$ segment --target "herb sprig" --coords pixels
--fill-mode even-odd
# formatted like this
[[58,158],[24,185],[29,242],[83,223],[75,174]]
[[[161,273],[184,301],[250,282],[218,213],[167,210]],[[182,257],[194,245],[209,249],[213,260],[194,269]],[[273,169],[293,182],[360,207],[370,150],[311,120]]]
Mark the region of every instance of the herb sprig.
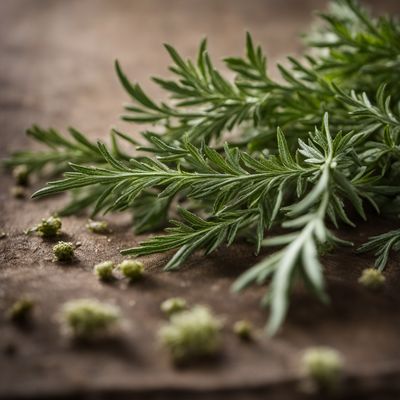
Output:
[[[262,246],[280,247],[243,274],[234,285],[234,290],[241,290],[251,284],[271,283],[262,303],[271,309],[269,332],[274,334],[283,322],[288,309],[291,288],[300,279],[323,301],[327,300],[319,254],[321,249],[351,244],[340,239],[333,231],[345,224],[355,227],[356,219],[348,216],[353,209],[366,220],[365,203],[370,203],[378,212],[395,203],[399,193],[400,139],[400,98],[399,94],[400,25],[397,19],[390,17],[373,18],[353,0],[335,0],[328,12],[321,14],[322,22],[307,38],[308,48],[303,58],[289,57],[289,66],[278,65],[282,79],[274,81],[267,72],[267,59],[260,46],[255,44],[250,34],[246,35],[246,54],[242,57],[229,57],[224,60],[225,67],[236,76],[232,82],[217,70],[208,53],[206,40],[202,40],[195,60],[186,60],[170,45],[165,46],[171,58],[171,78],[152,78],[168,95],[167,102],[159,102],[148,96],[139,84],[130,81],[117,61],[116,72],[131,101],[126,107],[122,119],[137,124],[154,124],[156,129],[143,131],[138,142],[125,133],[112,131],[111,147],[103,143],[94,144],[76,130],[70,130],[71,138],[35,127],[30,131],[34,138],[48,147],[48,152],[22,152],[14,154],[6,163],[10,166],[25,165],[32,170],[40,172],[50,163],[67,169],[63,178],[53,181],[35,193],[34,198],[66,191],[78,193],[63,213],[73,213],[89,207],[93,213],[132,209],[136,231],[143,232],[160,228],[174,211],[176,215],[165,235],[151,237],[138,246],[121,252],[140,256],[172,250],[177,250],[165,269],[178,269],[194,251],[202,248],[209,254],[223,244],[230,245],[240,236],[254,241],[256,254]],[[386,265],[391,250],[399,250],[399,232],[395,230],[372,238],[359,250],[375,252],[380,270]],[[137,147],[136,154],[126,154],[119,149],[117,138]],[[274,236],[275,227],[281,227],[288,232]]]

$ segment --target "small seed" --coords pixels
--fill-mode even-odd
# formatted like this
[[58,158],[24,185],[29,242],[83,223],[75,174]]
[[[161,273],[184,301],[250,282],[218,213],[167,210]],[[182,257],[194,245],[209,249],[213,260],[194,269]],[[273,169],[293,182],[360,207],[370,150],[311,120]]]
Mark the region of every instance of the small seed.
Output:
[[186,309],[187,309],[187,303],[185,299],[178,297],[174,297],[176,298],[171,298],[164,301],[161,305],[161,311],[167,315],[168,316],[170,316],[178,312],[180,312]]
[[334,349],[327,347],[314,347],[306,350],[301,361],[303,372],[317,390],[332,391],[338,389],[343,372],[344,362],[341,355]]
[[161,342],[169,351],[172,357],[173,361],[177,363],[189,361],[196,358],[207,356],[214,354],[218,351],[220,344],[220,330],[222,326],[221,321],[212,314],[207,307],[200,306],[195,306],[193,309],[172,314],[169,324],[162,327],[159,332],[159,337]]
[[252,338],[253,332],[253,328],[252,324],[248,321],[244,320],[240,320],[235,323],[233,327],[233,331],[240,339],[245,340],[249,340]]
[[26,190],[21,186],[15,186],[11,188],[11,194],[14,198],[21,199],[25,198],[26,196]]
[[365,287],[371,290],[378,290],[383,288],[386,279],[382,273],[382,272],[377,269],[373,268],[368,268],[363,270],[358,282]]
[[26,165],[20,165],[16,167],[15,167],[13,171],[13,176],[15,179],[17,185],[23,186],[27,186],[29,182],[29,171]]
[[144,270],[144,266],[142,262],[134,260],[124,260],[124,261],[120,263],[117,267],[121,272],[123,276],[127,278],[132,282],[136,281],[142,278],[143,276]]
[[72,300],[64,304],[61,311],[61,320],[62,326],[67,333],[76,339],[86,340],[90,340],[96,337],[111,334],[111,330],[117,325],[121,318],[119,309],[115,306],[100,302],[94,299],[78,299],[76,300]]
[[60,235],[61,230],[62,226],[62,222],[60,218],[55,216],[51,216],[47,219],[43,218],[41,222],[41,223],[34,227],[28,230],[27,233],[35,232],[40,236],[44,238],[51,238]]
[[115,267],[114,263],[111,261],[105,261],[103,262],[98,264],[94,266],[94,271],[95,275],[100,279],[98,280],[107,281],[111,281],[113,278],[113,271]]
[[25,322],[31,317],[32,313],[35,304],[32,299],[26,298],[22,298],[14,303],[8,311],[8,315],[9,319],[17,323],[20,323]]
[[57,261],[66,262],[68,262],[72,260],[74,256],[74,247],[73,243],[69,242],[59,241],[53,248],[53,253]]
[[106,234],[110,233],[110,230],[106,221],[98,221],[88,220],[88,222],[86,226],[89,231],[93,233],[100,234]]

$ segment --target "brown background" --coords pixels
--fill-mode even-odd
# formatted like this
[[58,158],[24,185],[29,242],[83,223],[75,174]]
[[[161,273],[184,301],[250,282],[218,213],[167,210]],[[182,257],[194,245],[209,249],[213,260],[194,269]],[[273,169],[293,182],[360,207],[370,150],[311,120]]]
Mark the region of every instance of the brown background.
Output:
[[[83,242],[77,253],[79,261],[70,267],[61,267],[51,262],[51,243],[35,237],[27,237],[21,232],[55,210],[67,199],[60,197],[35,202],[13,200],[9,194],[11,179],[5,172],[1,177],[1,205],[0,228],[10,235],[0,242],[0,397],[4,399],[57,397],[92,398],[175,398],[284,399],[303,398],[298,389],[298,357],[307,346],[321,344],[334,346],[346,356],[348,373],[342,398],[400,398],[400,305],[398,260],[391,261],[387,270],[388,284],[381,294],[370,294],[358,286],[357,279],[362,269],[371,265],[372,258],[354,254],[350,248],[324,259],[331,302],[331,307],[321,306],[300,288],[295,291],[288,319],[279,335],[272,339],[265,337],[261,330],[268,315],[257,306],[264,288],[252,288],[240,296],[230,294],[229,288],[235,277],[255,262],[251,247],[241,243],[207,257],[197,254],[190,259],[181,273],[162,273],[161,269],[168,255],[157,255],[144,258],[149,274],[141,284],[129,287],[122,283],[103,285],[96,281],[91,271],[93,264],[104,259],[120,260],[118,249],[134,245],[140,239],[131,233],[129,216],[110,217],[114,231],[110,238],[88,234],[85,228],[85,218],[66,218],[63,225],[68,239]],[[48,0],[26,1],[3,0],[0,4],[0,116],[1,158],[14,149],[32,145],[24,136],[24,130],[34,122],[63,130],[71,124],[93,137],[107,137],[110,125],[120,126],[136,134],[139,128],[123,126],[118,120],[122,101],[127,100],[114,74],[112,61],[118,57],[131,79],[141,82],[152,95],[160,94],[147,78],[151,75],[164,75],[169,61],[161,46],[163,42],[171,43],[187,56],[193,55],[201,38],[208,36],[211,54],[217,59],[227,55],[243,54],[244,32],[249,29],[268,54],[271,66],[284,55],[298,52],[301,48],[298,36],[309,25],[312,9],[325,7],[325,1],[188,0],[176,1],[52,1]],[[163,321],[159,306],[161,301],[173,295],[185,296],[191,303],[207,303],[226,320],[222,353],[216,360],[177,371],[171,367],[167,354],[157,347],[154,333]],[[56,320],[57,310],[64,301],[80,297],[94,297],[118,304],[126,315],[127,325],[119,341],[102,347],[82,348],[72,346],[60,333]],[[5,320],[4,311],[23,294],[33,297],[38,303],[34,325],[28,330],[18,330]],[[369,235],[394,227],[395,223],[371,215],[370,221],[346,232],[344,236],[360,244]],[[239,318],[249,318],[261,331],[253,344],[241,344],[230,331],[231,324]],[[370,1],[375,9],[399,12],[399,1]],[[6,350],[14,346],[17,352],[10,356]],[[33,190],[44,183],[35,182]]]

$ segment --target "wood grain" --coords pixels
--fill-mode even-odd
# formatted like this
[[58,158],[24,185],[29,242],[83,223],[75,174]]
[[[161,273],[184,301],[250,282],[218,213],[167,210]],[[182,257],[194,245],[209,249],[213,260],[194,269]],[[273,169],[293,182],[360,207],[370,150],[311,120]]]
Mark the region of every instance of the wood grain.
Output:
[[[342,352],[346,359],[346,381],[341,398],[400,399],[400,279],[398,259],[393,258],[387,270],[387,286],[381,294],[368,293],[356,283],[361,270],[373,264],[370,255],[356,255],[352,249],[344,249],[324,259],[331,304],[323,307],[300,287],[296,288],[287,322],[276,337],[269,339],[261,332],[268,314],[258,307],[265,288],[251,288],[240,296],[231,294],[229,288],[236,276],[256,262],[250,246],[240,243],[229,249],[221,249],[211,256],[193,255],[180,273],[165,273],[161,271],[169,255],[155,255],[144,259],[149,272],[141,285],[130,286],[120,283],[109,285],[99,284],[92,273],[93,264],[106,259],[120,260],[118,249],[136,244],[141,238],[132,234],[128,214],[109,217],[114,233],[108,238],[86,233],[84,216],[64,219],[66,238],[83,243],[77,251],[78,263],[63,268],[51,262],[51,243],[22,232],[66,202],[65,196],[40,201],[16,200],[10,196],[11,178],[5,173],[1,174],[0,228],[10,235],[0,242],[0,398],[149,399],[280,399],[309,398],[299,391],[298,358],[306,346],[330,345]],[[34,123],[64,129],[71,124],[94,137],[106,138],[110,125],[117,125],[137,135],[138,127],[121,125],[117,117],[126,98],[115,77],[112,60],[118,58],[132,79],[139,81],[154,95],[160,94],[148,80],[149,75],[165,75],[168,59],[161,47],[162,42],[171,43],[188,56],[193,55],[200,38],[208,35],[212,55],[218,58],[243,52],[245,31],[250,29],[269,55],[271,66],[285,54],[298,52],[301,47],[296,36],[307,28],[312,9],[324,7],[325,1],[198,0],[182,1],[113,1],[9,0],[0,2],[0,119],[1,157],[15,149],[32,145],[24,136],[25,129]],[[191,304],[206,303],[225,319],[224,342],[220,356],[210,362],[179,370],[173,368],[167,354],[157,346],[155,332],[164,321],[159,308],[160,301],[175,295],[184,296]],[[127,327],[120,339],[101,347],[75,347],[58,332],[57,312],[64,301],[78,297],[94,297],[118,304],[126,317]],[[5,310],[22,295],[32,296],[38,304],[33,325],[27,330],[17,329],[5,319]],[[395,222],[382,219],[371,212],[369,222],[359,221],[358,229],[348,229],[343,236],[359,244],[369,236],[396,226]],[[250,319],[260,330],[254,343],[242,344],[231,332],[232,323],[241,318]],[[369,2],[378,9],[399,12],[399,1]],[[43,185],[43,181],[33,182],[32,190]]]

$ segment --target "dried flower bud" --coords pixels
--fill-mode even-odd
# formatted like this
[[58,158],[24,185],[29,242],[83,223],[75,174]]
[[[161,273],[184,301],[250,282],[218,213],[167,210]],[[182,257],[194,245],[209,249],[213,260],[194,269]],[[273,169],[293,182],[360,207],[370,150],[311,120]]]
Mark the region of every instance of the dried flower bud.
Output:
[[161,305],[161,311],[167,315],[170,316],[178,312],[180,312],[187,309],[187,303],[185,299],[178,297],[174,297],[176,298],[171,298],[164,301]]
[[192,309],[176,313],[171,316],[170,323],[161,328],[159,332],[159,336],[162,344],[169,350],[174,361],[179,363],[196,358],[214,354],[218,350],[220,342],[219,333],[222,325],[220,320],[213,316],[207,307],[197,306]]
[[134,260],[125,260],[118,265],[118,269],[120,270],[124,277],[128,278],[131,282],[137,281],[143,277],[144,270],[144,266],[142,262]]
[[67,302],[63,306],[61,316],[63,327],[73,338],[77,339],[88,340],[110,334],[113,328],[116,326],[120,319],[120,312],[117,307],[108,304],[102,303],[94,299],[80,299]]
[[57,261],[66,262],[70,261],[73,259],[74,255],[74,247],[73,243],[69,242],[59,241],[53,248],[53,253]]
[[86,226],[89,231],[93,233],[100,234],[105,234],[110,233],[110,230],[106,221],[97,221],[91,220],[89,219],[87,224]]
[[323,390],[332,391],[338,389],[343,372],[344,363],[342,357],[336,350],[326,347],[314,347],[306,350],[302,359],[302,367],[305,375],[311,382],[316,390]]
[[30,299],[26,298],[22,298],[14,303],[8,311],[8,315],[9,319],[17,323],[19,323],[26,322],[30,317],[32,313],[34,306],[34,302]]
[[26,197],[26,193],[25,189],[21,186],[13,186],[10,191],[12,196],[15,198],[20,199],[22,199]]
[[378,290],[382,288],[385,282],[385,278],[381,271],[377,269],[373,268],[368,268],[363,270],[361,275],[359,279],[358,280],[359,283],[369,289],[374,290]]
[[26,165],[19,165],[13,169],[13,176],[15,179],[17,185],[26,186],[28,185],[29,181],[29,171]]
[[34,232],[35,232],[40,236],[44,237],[45,238],[49,238],[54,237],[59,235],[61,230],[62,224],[61,219],[58,217],[50,216],[50,217],[46,219],[42,219],[41,223],[34,227],[28,230],[27,233]]
[[253,327],[251,323],[249,321],[245,320],[241,320],[239,321],[238,321],[234,324],[233,331],[240,339],[245,340],[250,340],[252,337],[253,331]]
[[115,265],[113,262],[109,261],[105,261],[94,266],[94,272],[99,279],[103,281],[110,281],[114,278],[113,273],[114,267],[115,269]]

